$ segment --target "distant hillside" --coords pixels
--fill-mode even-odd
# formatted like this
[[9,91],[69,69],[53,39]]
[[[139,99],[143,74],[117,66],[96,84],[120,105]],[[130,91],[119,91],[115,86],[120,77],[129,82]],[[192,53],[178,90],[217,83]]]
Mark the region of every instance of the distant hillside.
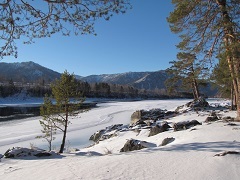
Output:
[[12,79],[13,81],[20,82],[35,82],[39,80],[45,80],[45,82],[50,82],[60,77],[61,74],[57,72],[42,66],[38,64],[31,61],[29,62],[25,62],[17,63],[19,62],[13,63],[7,63],[1,62],[0,65],[0,78],[3,80],[7,80]]
[[165,88],[164,83],[168,76],[166,72],[162,70],[161,71],[151,72],[131,72],[116,74],[110,74],[96,75],[92,75],[85,77],[80,78],[81,80],[86,81],[90,83],[95,83],[104,82],[114,84],[126,85],[130,85],[136,88],[143,89],[147,89],[152,90],[157,88],[160,89]]
[[[98,83],[103,82],[111,84],[126,85],[133,86],[134,88],[150,90],[161,89],[165,89],[164,81],[169,77],[165,70],[159,70],[161,71],[147,72],[129,72],[116,74],[112,74],[92,75],[84,77],[75,75],[77,79],[90,83]],[[11,79],[15,82],[36,82],[44,80],[46,83],[51,82],[57,78],[60,78],[61,74],[57,72],[30,61],[31,62],[11,63],[0,63],[0,80],[7,80],[7,81]],[[201,92],[208,95],[208,96],[212,96],[216,93],[216,89],[212,90],[209,84],[208,87],[202,88]]]

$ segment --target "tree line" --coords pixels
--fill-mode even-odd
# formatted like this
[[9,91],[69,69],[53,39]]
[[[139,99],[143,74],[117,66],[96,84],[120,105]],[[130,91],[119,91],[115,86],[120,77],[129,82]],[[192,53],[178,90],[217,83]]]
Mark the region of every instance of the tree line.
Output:
[[[178,98],[176,97],[185,98],[192,98],[192,94],[186,91],[181,90],[170,93],[168,93],[166,89],[160,89],[148,90],[135,88],[131,86],[127,85],[111,84],[103,82],[95,83],[90,83],[75,79],[74,82],[76,85],[79,92],[83,94],[83,96],[90,98],[111,98],[122,99],[139,98],[143,99],[154,98]],[[15,82],[11,78],[8,82],[0,83],[0,97],[4,98],[16,94],[23,92],[27,95],[34,97],[44,97],[47,93],[48,95],[52,94],[51,84],[39,83],[37,80],[36,83],[31,83]]]

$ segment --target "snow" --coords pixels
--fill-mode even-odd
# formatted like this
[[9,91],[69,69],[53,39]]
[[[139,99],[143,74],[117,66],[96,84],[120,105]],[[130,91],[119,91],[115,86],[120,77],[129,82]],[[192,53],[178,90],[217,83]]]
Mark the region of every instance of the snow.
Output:
[[[118,135],[87,148],[83,147],[89,145],[88,139],[93,133],[110,125],[115,124],[129,124],[131,115],[135,110],[158,108],[170,110],[175,110],[175,108],[188,102],[189,100],[150,100],[146,101],[123,102],[110,102],[98,104],[98,107],[82,114],[72,120],[67,136],[70,143],[67,151],[60,156],[40,158],[27,158],[9,159],[3,158],[0,163],[0,179],[37,179],[41,180],[50,179],[67,179],[72,180],[83,179],[89,180],[136,179],[140,180],[151,179],[155,180],[160,179],[168,180],[173,179],[196,180],[209,179],[226,179],[237,180],[240,176],[240,156],[234,154],[223,156],[214,156],[218,153],[226,151],[240,151],[240,123],[236,122],[237,126],[228,126],[226,122],[220,121],[209,123],[203,123],[209,113],[205,111],[196,113],[191,111],[166,119],[170,124],[175,122],[186,121],[196,119],[203,124],[190,129],[174,132],[173,129],[148,138],[149,130],[145,129],[139,132],[131,131],[118,132]],[[38,121],[40,117],[33,118],[16,121],[11,121],[0,126],[0,154],[4,154],[7,149],[13,147],[29,147],[30,143],[35,146],[42,148],[48,143],[33,138],[40,134],[40,126]],[[152,146],[142,150],[123,153],[119,152],[127,140],[132,138],[150,143]],[[176,139],[165,146],[159,146],[163,139],[168,137],[172,137]],[[229,101],[210,100],[215,106],[229,104]],[[236,116],[236,112],[226,111],[219,111],[221,116]],[[58,145],[61,135],[57,135],[55,145]],[[75,149],[79,147],[79,151]]]

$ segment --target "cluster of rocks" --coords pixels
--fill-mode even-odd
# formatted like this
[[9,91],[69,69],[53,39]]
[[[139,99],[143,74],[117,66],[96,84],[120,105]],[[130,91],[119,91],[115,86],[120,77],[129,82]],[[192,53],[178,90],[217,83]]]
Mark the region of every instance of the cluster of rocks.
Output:
[[[122,124],[118,124],[108,127],[93,134],[89,139],[95,141],[93,142],[98,142],[102,140],[108,139],[112,137],[117,136],[118,132],[125,131],[130,131],[137,130],[139,133],[143,129],[149,129],[149,136],[153,136],[160,133],[173,129],[175,131],[179,131],[188,129],[198,125],[202,125],[203,124],[196,120],[178,122],[171,125],[165,120],[168,118],[174,116],[180,113],[184,113],[188,111],[195,110],[197,108],[210,107],[207,101],[203,98],[198,99],[190,102],[183,106],[179,107],[174,111],[169,111],[160,109],[142,110],[137,111],[132,114],[131,118],[131,122],[129,126],[123,126]],[[143,149],[148,147],[149,143],[145,141],[135,140],[137,139],[132,139],[127,141],[123,148],[119,152],[124,152]],[[220,118],[215,111],[211,111],[210,114],[205,121],[206,122],[216,121],[220,119]],[[170,143],[176,139],[172,137],[170,138],[165,138],[159,146],[163,146]]]
[[117,135],[116,132],[121,131],[127,130],[128,128],[129,127],[122,125],[124,124],[117,124],[109,126],[104,129],[100,130],[96,132],[92,135],[90,136],[89,140],[91,140],[97,143],[97,142],[102,141],[106,139],[108,139]]
[[192,120],[190,121],[185,121],[174,123],[173,126],[174,131],[176,131],[185,130],[197,125],[202,125],[201,123],[196,120]]
[[220,118],[215,111],[211,111],[213,112],[210,112],[210,114],[206,119],[205,121],[206,123],[220,120]]
[[159,109],[159,108],[157,109],[145,110],[141,110],[134,112],[131,116],[131,121],[130,126],[143,125],[145,125],[150,126],[150,125],[158,120],[167,118],[171,116],[173,116],[178,113],[174,111],[170,111]]
[[172,127],[167,123],[169,122],[164,121],[163,123],[159,124],[157,124],[151,127],[150,130],[149,137],[151,136],[155,136],[154,135],[170,130],[168,129]]
[[149,147],[148,145],[149,143],[145,141],[142,141],[134,139],[131,139],[127,141],[124,146],[120,151],[121,152],[125,152],[137,150],[141,150],[141,149]]
[[199,98],[192,101],[186,104],[187,107],[195,108],[198,107],[196,108],[203,107],[209,107],[209,104],[204,97],[199,97]]
[[[121,148],[120,152],[127,152],[131,151],[140,150],[146,148],[152,147],[156,147],[156,145],[152,143],[145,141],[138,140],[134,139],[129,139],[131,140],[127,140],[127,141],[123,147],[124,148]],[[176,139],[172,137],[168,138],[167,136],[167,138],[163,139],[162,144],[161,142],[160,146],[164,146],[174,141]]]
[[51,156],[53,152],[48,152],[44,150],[40,149],[32,149],[20,147],[14,147],[9,149],[4,153],[3,157],[8,158],[18,158],[31,156],[40,157],[44,157]]
[[204,122],[209,123],[221,120],[224,122],[233,122],[235,119],[234,118],[229,116],[224,117],[220,117],[222,116],[220,115],[215,111],[211,111],[209,115],[205,120]]

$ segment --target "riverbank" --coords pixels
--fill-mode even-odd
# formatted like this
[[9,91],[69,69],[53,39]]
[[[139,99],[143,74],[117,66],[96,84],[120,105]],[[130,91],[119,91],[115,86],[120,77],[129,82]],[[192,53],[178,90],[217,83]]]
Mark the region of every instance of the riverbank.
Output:
[[[149,137],[149,129],[143,129],[140,131],[126,131],[118,132],[114,137],[100,142],[88,148],[77,148],[72,143],[72,148],[67,148],[64,154],[46,158],[24,157],[17,159],[2,159],[0,166],[0,179],[13,179],[17,177],[21,179],[67,179],[71,180],[84,179],[90,180],[95,179],[101,180],[106,179],[136,179],[140,180],[151,179],[177,179],[192,180],[213,179],[226,180],[224,179],[238,180],[240,175],[240,156],[230,152],[239,152],[240,143],[239,140],[240,123],[230,123],[221,119],[228,116],[235,117],[236,111],[217,111],[217,115],[222,118],[214,122],[204,122],[211,112],[205,111],[190,111],[165,119],[171,126],[175,123],[184,121],[196,120],[203,124],[191,128],[179,131],[174,131],[171,127],[168,131]],[[128,124],[131,113],[137,110],[157,108],[172,110],[181,105],[186,104],[187,100],[171,100],[167,101],[149,101],[104,103],[98,108],[91,110],[72,122],[68,137],[84,138],[79,133],[84,130],[88,131],[93,128],[98,130],[103,129],[97,124],[88,129],[81,129],[80,123],[88,128],[91,123],[98,122],[105,128],[109,124]],[[136,151],[123,153],[119,151],[129,139],[136,139],[152,146]],[[14,139],[13,133],[20,135],[19,131],[13,132],[19,128],[23,128],[22,137],[28,134],[26,122],[15,126],[3,127],[0,132],[6,128],[12,128],[12,133],[0,138],[0,144],[9,140]],[[165,146],[161,146],[163,139],[173,137],[175,139]],[[213,105],[218,106],[227,102],[215,101]],[[19,143],[25,147],[23,141]],[[109,123],[101,124],[103,121]],[[95,118],[100,118],[97,122]],[[34,127],[32,123],[29,127]],[[33,141],[29,138],[28,142]],[[14,144],[9,144],[10,147]]]

